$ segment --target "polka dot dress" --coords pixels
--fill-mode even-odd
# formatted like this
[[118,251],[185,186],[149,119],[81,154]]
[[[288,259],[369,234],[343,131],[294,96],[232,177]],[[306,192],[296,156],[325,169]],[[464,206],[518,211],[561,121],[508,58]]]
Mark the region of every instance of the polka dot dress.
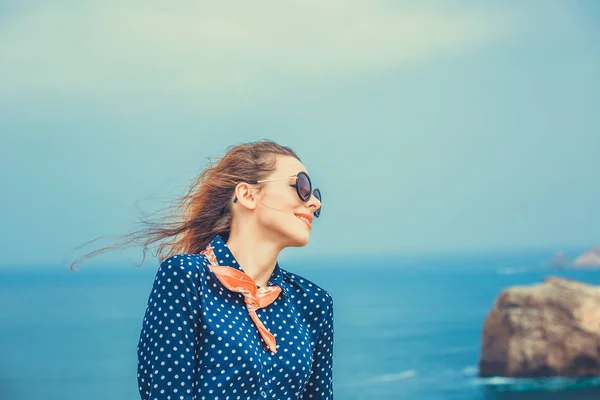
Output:
[[[267,285],[279,285],[282,289],[278,298],[269,306],[257,310],[257,315],[276,340],[276,354],[269,350],[248,313],[243,294],[226,289],[209,268],[209,261],[202,254],[179,254],[166,259],[159,267],[149,298],[138,345],[138,380],[140,395],[143,400],[290,399],[333,399],[333,299],[329,293],[309,280],[280,268],[278,262]],[[217,235],[210,243],[219,264],[241,269],[221,237]]]

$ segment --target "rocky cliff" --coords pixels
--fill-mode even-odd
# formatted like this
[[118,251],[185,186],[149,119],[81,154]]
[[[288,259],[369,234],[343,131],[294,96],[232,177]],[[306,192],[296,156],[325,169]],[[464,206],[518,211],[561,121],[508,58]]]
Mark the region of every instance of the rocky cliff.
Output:
[[547,277],[543,283],[529,286],[517,286],[506,289],[499,295],[492,309],[487,316],[483,329],[479,371],[480,376],[535,377],[565,376],[576,377],[600,376],[600,287],[556,277]]
[[582,254],[575,259],[573,263],[574,267],[600,267],[600,245],[587,251]]

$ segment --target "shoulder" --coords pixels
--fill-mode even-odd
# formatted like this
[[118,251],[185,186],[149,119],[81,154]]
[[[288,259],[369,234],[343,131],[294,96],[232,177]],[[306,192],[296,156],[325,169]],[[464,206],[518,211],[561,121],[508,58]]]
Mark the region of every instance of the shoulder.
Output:
[[314,304],[315,308],[320,308],[322,312],[331,309],[333,306],[333,298],[330,292],[313,281],[296,273],[291,272],[281,268],[284,280],[295,295],[299,295],[303,298],[306,298],[308,302]]
[[204,255],[198,254],[176,254],[165,259],[161,262],[157,277],[172,276],[180,275],[196,282],[200,281],[204,274],[204,268],[207,264],[207,261]]

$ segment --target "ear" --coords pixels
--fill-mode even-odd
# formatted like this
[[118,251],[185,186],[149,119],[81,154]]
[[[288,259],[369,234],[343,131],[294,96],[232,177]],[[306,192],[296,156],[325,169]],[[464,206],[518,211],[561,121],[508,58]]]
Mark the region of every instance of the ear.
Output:
[[242,182],[237,185],[234,191],[235,196],[234,198],[234,202],[238,203],[242,206],[248,209],[254,209],[256,206],[257,200],[255,192],[256,192],[256,189],[247,183]]

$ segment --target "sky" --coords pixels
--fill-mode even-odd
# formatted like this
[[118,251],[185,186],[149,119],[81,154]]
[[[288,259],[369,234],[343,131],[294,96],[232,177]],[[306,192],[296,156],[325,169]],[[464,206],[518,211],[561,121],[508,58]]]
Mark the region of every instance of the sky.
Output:
[[[102,236],[115,238],[137,227],[140,216],[169,205],[211,161],[217,161],[229,146],[267,138],[295,149],[323,196],[323,209],[306,248],[284,250],[285,257],[498,251],[538,248],[556,249],[585,248],[600,244],[600,154],[600,7],[593,1],[466,2],[400,1],[184,1],[170,2],[127,0],[96,2],[61,0],[51,2],[7,0],[0,5],[0,176],[5,190],[0,198],[2,258],[0,266],[57,265],[112,242],[109,238],[74,252],[75,247]],[[120,262],[126,257],[118,250],[97,256],[101,263]],[[124,254],[141,262],[140,247]]]

